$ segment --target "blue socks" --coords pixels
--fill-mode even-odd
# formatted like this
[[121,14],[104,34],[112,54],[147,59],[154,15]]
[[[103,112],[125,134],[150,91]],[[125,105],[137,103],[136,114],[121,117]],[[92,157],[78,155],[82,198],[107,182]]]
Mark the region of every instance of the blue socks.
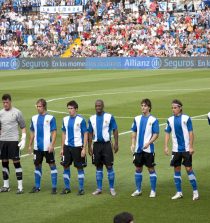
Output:
[[42,168],[40,167],[35,167],[34,175],[35,179],[35,187],[40,189],[41,180],[42,174]]
[[115,175],[113,168],[109,168],[111,169],[107,169],[108,174],[108,178],[109,184],[110,189],[114,189],[114,185]]
[[70,168],[66,169],[65,168],[63,174],[64,184],[66,189],[70,189]]
[[177,191],[178,192],[182,192],[181,185],[181,180],[182,182],[181,176],[181,172],[179,171],[177,172],[175,172],[174,175],[174,181]]
[[193,171],[189,171],[191,172],[188,172],[188,177],[190,182],[193,189],[193,191],[197,190],[197,184],[195,175]]
[[56,166],[50,166],[51,170],[51,176],[52,188],[57,188],[57,172],[58,174]]
[[96,175],[97,189],[102,190],[102,186],[103,176],[103,169],[97,169],[96,171]]
[[141,191],[142,177],[142,172],[136,171],[135,174],[135,178],[136,190]]
[[84,190],[84,170],[78,170],[78,178],[79,186],[79,190]]
[[150,172],[150,178],[151,190],[155,192],[156,190],[156,188],[157,176],[155,171],[151,171],[153,172]]

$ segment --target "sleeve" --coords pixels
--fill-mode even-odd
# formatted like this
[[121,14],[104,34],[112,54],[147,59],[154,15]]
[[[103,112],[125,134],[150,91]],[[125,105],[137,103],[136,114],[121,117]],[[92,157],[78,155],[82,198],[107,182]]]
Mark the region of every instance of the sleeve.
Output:
[[189,118],[187,122],[187,128],[189,132],[193,131],[192,121],[190,117]]
[[152,133],[155,134],[159,134],[159,123],[157,119],[156,119],[153,124],[152,127]]
[[31,120],[30,127],[30,131],[32,132],[36,131],[34,129],[34,125],[32,119]]
[[131,131],[136,132],[137,132],[137,128],[136,121],[134,118],[134,120],[131,127]]
[[93,129],[90,119],[88,121],[88,129],[87,129],[89,133],[93,133]]
[[81,131],[83,134],[87,132],[86,122],[84,118],[81,123]]
[[18,111],[17,117],[17,121],[21,129],[25,128],[26,126],[23,116],[21,111]]
[[114,117],[112,116],[111,115],[110,126],[111,131],[112,130],[116,130],[118,128],[117,125],[117,124]]
[[167,119],[167,123],[165,129],[166,134],[167,133],[171,133],[171,127],[169,121]]
[[56,124],[56,120],[55,117],[53,117],[50,122],[50,130],[51,132],[56,130],[57,128]]
[[207,117],[209,125],[210,125],[210,112],[209,112]]
[[66,128],[64,124],[64,119],[63,121],[61,130],[64,132],[66,132]]

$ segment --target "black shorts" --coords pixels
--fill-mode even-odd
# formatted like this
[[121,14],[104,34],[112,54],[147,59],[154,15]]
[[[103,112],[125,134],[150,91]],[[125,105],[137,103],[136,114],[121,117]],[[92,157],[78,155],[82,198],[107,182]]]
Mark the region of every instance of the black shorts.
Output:
[[155,166],[156,165],[155,162],[155,153],[147,153],[143,151],[144,152],[138,153],[134,153],[133,158],[133,162],[136,167],[143,167],[143,165],[144,165],[149,168],[151,168]]
[[85,155],[85,157],[81,157],[81,155],[82,147],[72,147],[64,145],[64,147],[63,156],[61,160],[61,164],[62,166],[67,167],[71,165],[73,161],[75,167],[81,169],[87,166],[87,159]]
[[192,155],[188,152],[172,152],[172,157],[171,161],[170,166],[172,166],[176,167],[181,166],[182,163],[185,167],[192,167]]
[[54,152],[49,153],[48,151],[41,151],[35,150],[33,151],[34,155],[34,164],[37,165],[41,164],[43,161],[44,156],[46,160],[46,163],[50,164],[55,163]]
[[18,146],[18,141],[0,141],[0,159],[2,160],[6,159],[5,160],[11,159],[16,161],[19,160],[20,160],[20,150]]
[[111,142],[95,142],[93,145],[93,150],[92,163],[96,166],[101,166],[105,165],[108,166],[112,166],[114,161],[114,158],[112,148]]

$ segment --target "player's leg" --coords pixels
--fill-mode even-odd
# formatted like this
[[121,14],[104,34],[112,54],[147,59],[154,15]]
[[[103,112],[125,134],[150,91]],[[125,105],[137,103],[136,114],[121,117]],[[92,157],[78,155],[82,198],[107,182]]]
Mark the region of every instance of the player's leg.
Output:
[[10,174],[9,165],[9,160],[3,159],[2,162],[2,168],[3,180],[4,184],[3,185],[0,189],[0,192],[8,192],[10,191],[9,182],[9,172]]
[[22,194],[23,192],[23,174],[21,165],[20,160],[20,151],[18,146],[18,142],[8,142],[8,158],[13,160],[13,164],[14,164],[16,176],[18,184],[18,188],[16,193],[18,194]]
[[141,188],[142,182],[143,176],[142,178],[143,164],[143,154],[141,153],[135,153],[133,156],[133,162],[135,166],[136,167],[134,176],[135,180],[136,190],[130,195],[133,197],[138,196],[142,194]]
[[155,162],[155,154],[153,153],[144,153],[145,159],[145,164],[147,167],[150,175],[150,179],[151,191],[149,197],[152,198],[156,197],[156,188],[157,180],[157,176],[154,166],[156,165]]
[[51,177],[52,189],[51,194],[56,194],[57,192],[57,172],[58,174],[57,168],[55,162],[54,154],[53,152],[49,153],[47,150],[45,153],[46,161],[49,165],[51,170]]
[[183,197],[182,191],[182,187],[181,185],[182,181],[181,174],[181,167],[182,157],[182,153],[178,152],[173,152],[172,155],[172,157],[170,165],[174,167],[174,181],[177,192],[176,193],[171,199],[173,200],[178,199]]
[[61,165],[62,165],[64,169],[63,174],[64,185],[64,189],[62,190],[61,194],[67,194],[71,192],[70,185],[70,176],[71,178],[70,166],[72,163],[72,157],[70,149],[70,147],[66,146],[64,146],[63,156],[61,161]]
[[85,176],[84,167],[88,166],[87,165],[86,155],[85,157],[81,157],[81,155],[82,147],[76,147],[72,149],[72,155],[74,163],[74,165],[77,169],[78,173],[78,185],[79,183],[78,195],[84,195],[84,180]]
[[97,189],[91,194],[95,195],[98,195],[102,193],[103,181],[103,166],[101,154],[102,148],[102,144],[100,143],[94,143],[93,146],[93,151],[92,162],[96,167],[96,179]]
[[189,152],[187,152],[183,154],[183,165],[184,165],[188,175],[189,180],[193,190],[193,200],[197,200],[199,199],[199,195],[197,187],[197,182],[196,177],[192,168],[192,155],[189,154]]
[[34,171],[34,181],[35,185],[34,186],[30,192],[31,193],[36,193],[40,191],[41,186],[42,170],[42,166],[43,158],[44,154],[43,151],[39,151],[35,150],[33,152],[34,156],[33,158],[35,170]]
[[109,184],[110,194],[113,196],[117,195],[116,194],[114,187],[115,179],[115,172],[113,167],[114,159],[113,153],[112,146],[110,142],[104,144],[104,147],[102,151],[102,162],[106,165],[107,171],[108,180]]

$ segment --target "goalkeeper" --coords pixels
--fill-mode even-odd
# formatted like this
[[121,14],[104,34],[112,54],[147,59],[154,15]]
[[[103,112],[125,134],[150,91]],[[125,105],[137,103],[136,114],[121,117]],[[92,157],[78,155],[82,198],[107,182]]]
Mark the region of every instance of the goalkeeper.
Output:
[[[2,168],[4,184],[0,189],[0,192],[10,192],[9,179],[9,159],[13,160],[14,165],[18,184],[17,194],[23,194],[22,174],[22,170],[20,162],[20,150],[24,149],[26,141],[26,126],[21,111],[13,107],[12,106],[11,96],[8,94],[4,94],[2,97],[3,108],[0,112],[0,158],[2,161]],[[20,127],[22,134],[21,140],[22,141],[18,142],[19,138],[19,131],[18,127]]]

